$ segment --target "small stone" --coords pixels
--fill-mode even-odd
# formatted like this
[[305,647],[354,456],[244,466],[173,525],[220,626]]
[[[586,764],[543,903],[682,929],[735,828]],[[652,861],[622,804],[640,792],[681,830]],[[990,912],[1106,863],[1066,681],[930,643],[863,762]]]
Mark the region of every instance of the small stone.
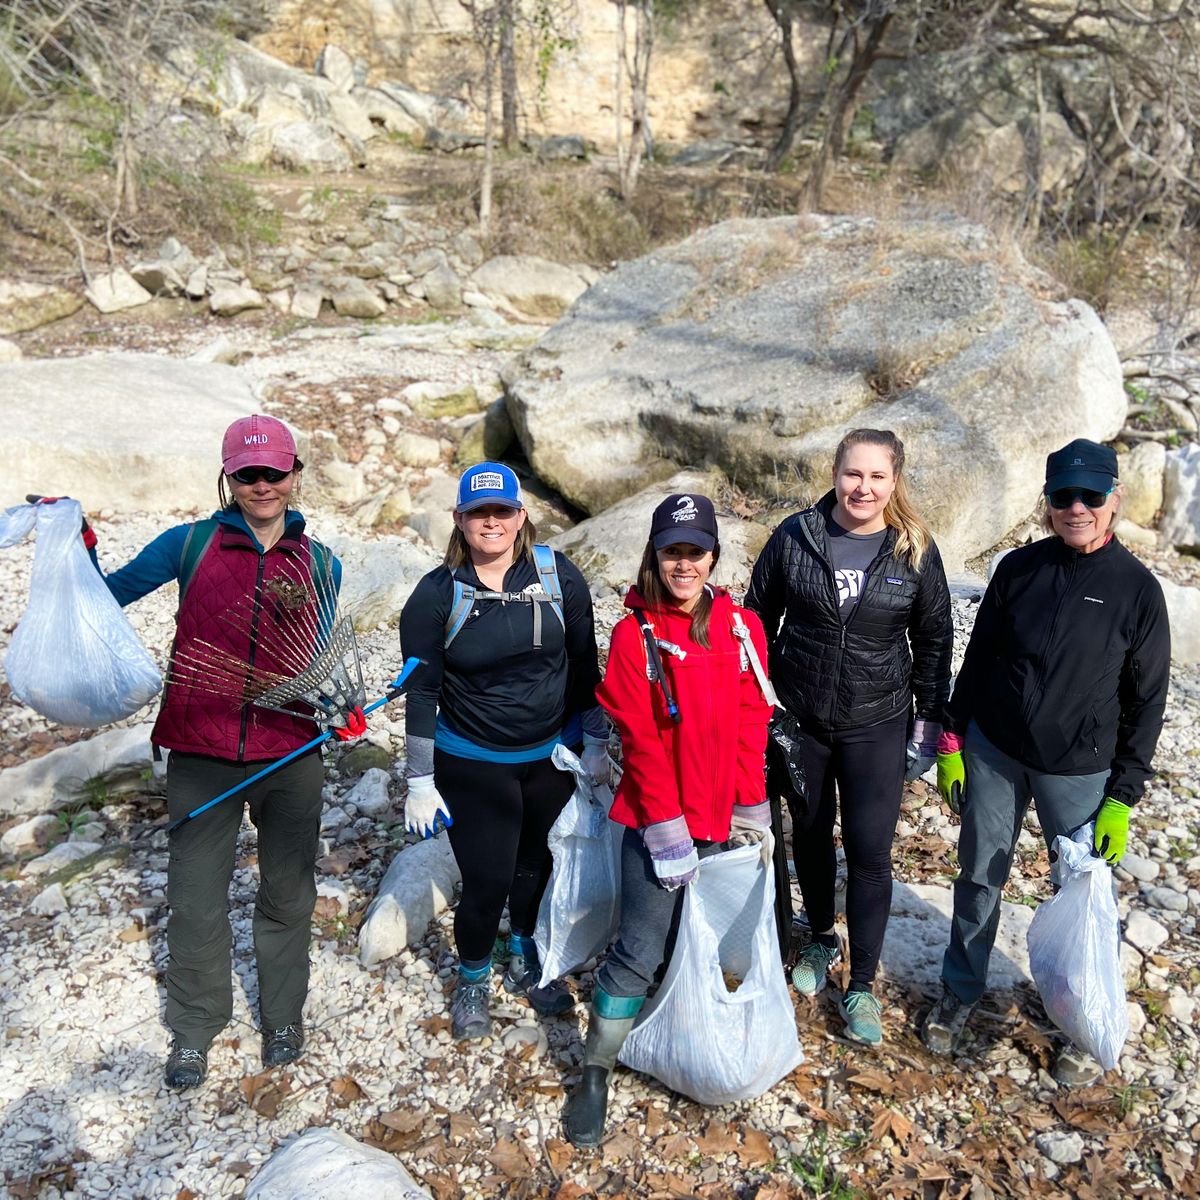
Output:
[[339,911],[344,915],[349,911],[350,897],[344,885],[332,879],[322,879],[317,884],[316,890],[318,898],[332,899],[337,903]]
[[1083,1153],[1083,1140],[1078,1132],[1050,1132],[1039,1136],[1035,1141],[1041,1153],[1052,1162],[1059,1165],[1067,1165],[1081,1161]]
[[247,284],[231,283],[217,283],[210,297],[210,311],[216,316],[232,316],[247,310],[265,308],[266,302],[260,292]]
[[1144,1011],[1138,1002],[1127,1001],[1127,1009],[1130,1034],[1136,1036],[1142,1032],[1147,1023]]
[[377,817],[390,810],[391,802],[389,793],[390,777],[387,771],[378,767],[371,767],[364,772],[349,794],[345,797],[343,803],[354,805],[360,813],[368,817]]
[[144,288],[124,269],[118,269],[110,273],[94,277],[85,292],[87,299],[102,313],[108,314],[148,303],[152,298],[151,293]]
[[1195,1007],[1195,1001],[1183,991],[1177,989],[1171,993],[1164,1006],[1164,1011],[1181,1025],[1186,1028],[1190,1028],[1193,1018]]
[[1161,869],[1158,863],[1128,851],[1121,860],[1119,867],[1140,882],[1150,882],[1157,878]]
[[1125,936],[1128,941],[1144,953],[1150,953],[1169,939],[1169,934],[1167,929],[1139,908],[1130,913],[1125,930]]
[[1168,887],[1154,887],[1146,894],[1146,901],[1150,906],[1175,912],[1185,912],[1187,908],[1187,897]]
[[68,911],[68,905],[62,885],[55,883],[44,889],[32,900],[29,907],[31,912],[36,915],[50,917]]
[[546,1035],[538,1026],[522,1025],[515,1025],[505,1030],[501,1038],[502,1044],[509,1049],[515,1049],[522,1046],[533,1046],[532,1056],[536,1058],[545,1054],[548,1049],[548,1040]]
[[1140,986],[1143,962],[1141,953],[1126,940],[1122,940],[1120,947],[1120,959],[1123,979],[1127,991],[1131,991]]
[[27,850],[44,848],[60,825],[55,817],[43,814],[31,818],[7,830],[0,838],[0,852],[9,855],[14,855]]
[[50,873],[86,857],[102,848],[100,843],[81,842],[63,842],[56,846],[45,854],[28,862],[24,869],[27,875],[36,876]]

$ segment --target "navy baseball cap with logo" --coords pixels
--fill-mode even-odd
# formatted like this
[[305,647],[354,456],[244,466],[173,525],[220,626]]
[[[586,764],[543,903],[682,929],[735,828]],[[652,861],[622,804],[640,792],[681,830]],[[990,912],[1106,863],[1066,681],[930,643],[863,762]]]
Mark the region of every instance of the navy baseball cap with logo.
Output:
[[1118,473],[1117,456],[1112,449],[1086,439],[1077,439],[1047,456],[1046,467],[1045,495],[1063,488],[1078,488],[1104,492],[1111,489]]
[[497,504],[519,509],[524,507],[518,478],[510,468],[500,463],[485,461],[469,468],[461,477],[459,481],[455,511],[461,513],[484,505]]
[[658,550],[673,544],[689,544],[704,550],[713,550],[719,541],[716,515],[711,501],[703,495],[685,494],[673,494],[660,503],[653,512],[650,535],[653,547]]

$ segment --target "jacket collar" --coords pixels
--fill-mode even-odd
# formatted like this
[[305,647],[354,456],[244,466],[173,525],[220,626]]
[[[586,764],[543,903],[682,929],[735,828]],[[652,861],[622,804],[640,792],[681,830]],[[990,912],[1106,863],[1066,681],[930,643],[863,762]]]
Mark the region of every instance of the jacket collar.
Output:
[[[263,547],[247,523],[240,509],[234,504],[228,508],[216,511],[212,515],[224,531],[231,531],[242,536],[248,544],[260,554],[264,552]],[[284,530],[276,546],[287,551],[294,552],[300,547],[305,525],[305,519],[299,511],[289,508],[286,513]],[[234,541],[240,540],[235,536]]]
[[[824,557],[829,557],[827,522],[830,518],[836,502],[835,490],[831,489],[808,509],[802,511],[799,515],[806,531],[816,550]],[[886,556],[893,551],[898,535],[896,529],[891,526],[885,526],[885,536],[880,548],[878,557]]]
[[[671,623],[683,623],[690,627],[691,615],[674,606],[664,606],[660,608],[650,608],[637,588],[632,586],[624,598],[625,607],[634,613],[645,612],[650,619]],[[732,600],[726,589],[713,585],[709,585],[712,592],[712,614],[717,615],[732,608]]]

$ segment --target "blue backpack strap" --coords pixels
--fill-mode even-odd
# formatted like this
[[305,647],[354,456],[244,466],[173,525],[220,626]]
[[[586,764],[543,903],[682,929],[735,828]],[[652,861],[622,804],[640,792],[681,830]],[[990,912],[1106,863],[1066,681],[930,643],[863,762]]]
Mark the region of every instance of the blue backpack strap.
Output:
[[452,577],[453,589],[452,606],[445,627],[443,647],[447,650],[468,619],[475,602],[475,591],[474,587]]
[[207,518],[195,522],[190,526],[181,552],[178,577],[179,587],[179,600],[181,604],[196,568],[217,533],[219,522],[214,518]]
[[563,595],[553,548],[545,544],[536,544],[532,547],[534,560],[542,588],[549,597],[552,607],[565,630],[565,619],[563,603]]

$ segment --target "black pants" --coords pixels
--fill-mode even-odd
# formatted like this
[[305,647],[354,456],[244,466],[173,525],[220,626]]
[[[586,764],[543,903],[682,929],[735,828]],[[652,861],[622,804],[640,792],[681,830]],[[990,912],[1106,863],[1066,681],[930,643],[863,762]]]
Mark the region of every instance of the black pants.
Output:
[[454,933],[460,959],[468,963],[490,958],[506,900],[512,929],[526,935],[532,935],[540,902],[551,872],[552,860],[547,844],[547,834],[574,790],[575,776],[554,766],[549,758],[527,763],[509,764],[468,760],[436,750],[434,764],[435,783],[454,820],[447,833],[462,877],[462,894],[455,914]]
[[[167,895],[169,905],[166,1022],[182,1045],[202,1049],[223,1029],[232,1016],[231,931],[229,920],[229,883],[235,863],[237,837],[246,803],[258,832],[259,887],[252,920],[263,1028],[276,1029],[300,1021],[308,989],[310,924],[317,893],[314,875],[324,774],[320,753],[307,754],[203,813],[170,836]],[[169,816],[173,821],[256,773],[265,763],[237,763],[173,751],[168,758],[167,798]]]
[[848,872],[846,909],[852,982],[870,985],[876,973],[889,913],[892,889],[891,852],[902,793],[909,714],[905,713],[870,727],[835,732],[809,727],[800,729],[809,802],[807,813],[793,807],[793,858],[811,929],[820,932],[833,927],[835,916],[836,854],[833,833],[839,792],[841,800],[841,831]]

